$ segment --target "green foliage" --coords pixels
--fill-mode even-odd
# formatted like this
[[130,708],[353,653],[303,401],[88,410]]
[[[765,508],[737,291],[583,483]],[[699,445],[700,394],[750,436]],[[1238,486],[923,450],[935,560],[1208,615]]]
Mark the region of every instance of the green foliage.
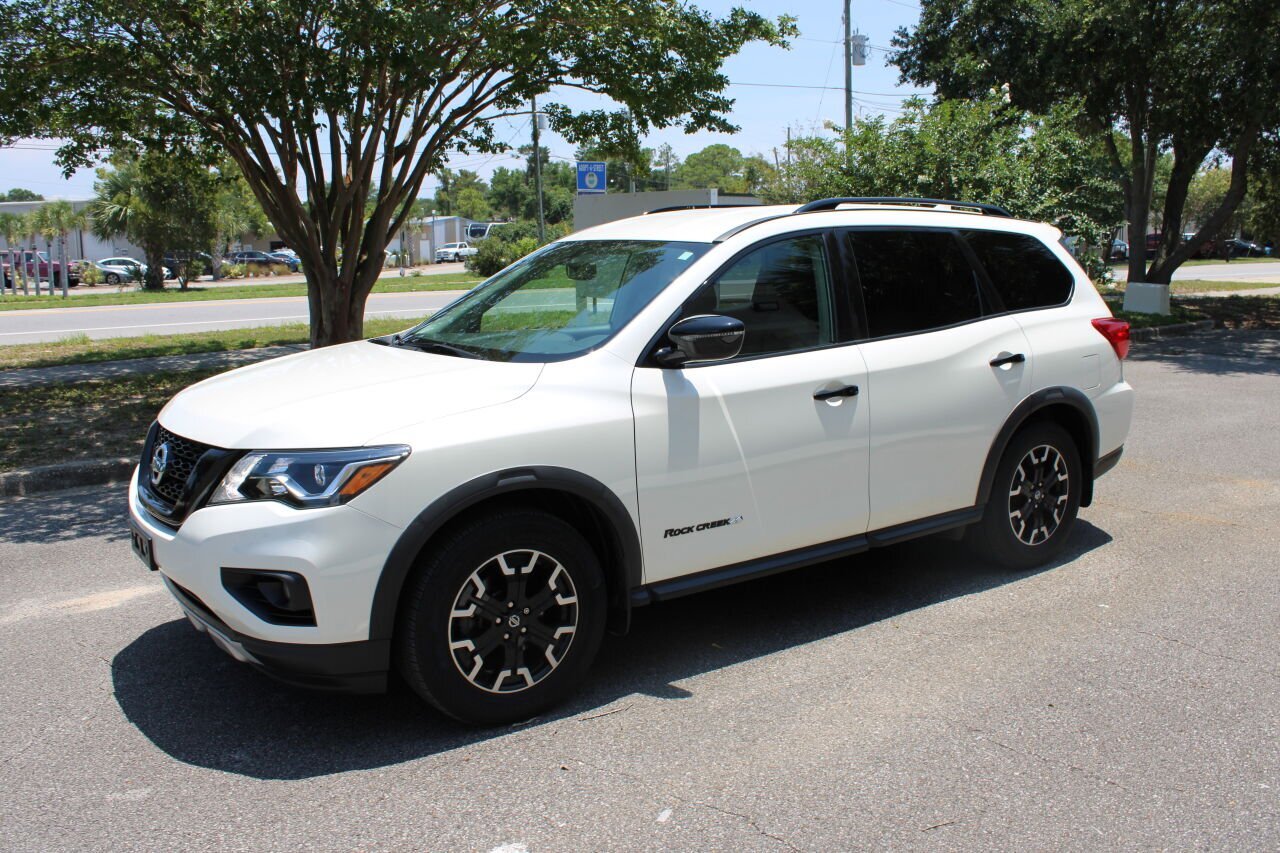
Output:
[[36,201],[43,200],[44,196],[33,191],[23,188],[13,188],[0,195],[0,201]]
[[[904,114],[889,124],[881,117],[856,121],[846,139],[852,155],[846,163],[845,140],[808,136],[793,140],[790,161],[764,190],[767,200],[796,204],[817,198],[845,196],[909,196],[978,201],[1002,205],[1018,216],[1050,222],[1093,247],[1103,247],[1109,234],[1119,223],[1120,193],[1113,181],[1101,139],[1080,134],[1078,115],[1069,107],[1057,107],[1040,117],[1006,105],[1002,93],[994,92],[977,99],[929,103],[917,98],[904,103]],[[1104,268],[1099,259],[1091,273],[1101,275]]]
[[620,139],[665,126],[732,132],[721,64],[751,41],[782,43],[796,30],[789,17],[773,21],[738,7],[719,18],[685,2],[589,0],[431,0],[397,3],[361,0],[8,0],[0,11],[0,134],[64,139],[59,156],[65,168],[86,164],[103,147],[129,140],[151,144],[189,137],[224,150],[237,164],[280,235],[303,259],[311,290],[313,344],[336,343],[361,336],[365,301],[381,268],[384,249],[406,221],[425,179],[452,154],[495,153],[507,147],[496,135],[493,121],[563,84],[608,97],[619,109],[577,112],[563,104],[544,104],[552,128],[574,142],[590,138]]
[[189,151],[150,150],[140,153],[124,148],[113,155],[110,168],[99,168],[96,196],[88,209],[94,233],[104,240],[121,233],[143,250],[148,268],[144,287],[154,290],[164,289],[162,256],[166,250],[189,255],[210,249],[216,236],[215,214],[218,195],[218,177]]
[[100,269],[95,265],[90,263],[88,264],[82,264],[80,272],[80,280],[83,285],[91,286],[95,286],[103,282],[103,275]]
[[[536,222],[526,220],[513,222],[493,230],[490,236],[477,244],[478,253],[466,259],[466,267],[468,271],[487,278],[539,248]],[[546,236],[549,243],[568,234],[567,225],[548,225]]]
[[713,144],[687,157],[674,171],[672,189],[717,188],[731,194],[751,194],[761,191],[769,180],[775,177],[775,169],[758,155],[746,157],[737,149],[724,144]]
[[[1156,199],[1158,160],[1162,154],[1171,155],[1157,228],[1164,236],[1149,269],[1140,250],[1131,253],[1129,278],[1167,283],[1174,269],[1225,224],[1245,195],[1250,156],[1264,134],[1280,128],[1280,100],[1275,95],[1275,81],[1280,78],[1280,5],[1272,0],[923,0],[918,27],[898,31],[893,44],[900,49],[892,58],[907,80],[920,85],[933,84],[946,99],[974,97],[1003,85],[1015,105],[1041,114],[1072,104],[1091,132],[1104,138],[1114,179],[1124,193],[1131,245],[1144,246],[1152,200]],[[1225,196],[1201,223],[1194,241],[1181,242],[1184,205],[1192,179],[1214,152],[1224,152],[1232,161],[1232,182]]]
[[1265,138],[1257,157],[1251,161],[1251,180],[1248,200],[1243,215],[1243,226],[1254,239],[1262,243],[1271,242],[1273,246],[1280,247],[1280,135]]

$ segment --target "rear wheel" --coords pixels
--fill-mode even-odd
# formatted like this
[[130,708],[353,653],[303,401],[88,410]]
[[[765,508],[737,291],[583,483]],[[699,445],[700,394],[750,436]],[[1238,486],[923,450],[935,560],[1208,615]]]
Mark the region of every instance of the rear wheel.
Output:
[[121,280],[119,274],[115,273],[108,273],[105,279],[107,284],[112,285],[118,285]]
[[1000,461],[982,521],[969,529],[969,541],[986,557],[1007,569],[1024,570],[1046,563],[1061,553],[1077,515],[1082,487],[1082,468],[1077,447],[1065,429],[1051,422],[1036,422],[1020,430],[1011,441]]
[[406,588],[397,635],[397,659],[401,674],[415,691],[446,714],[467,723],[493,724],[523,720],[569,696],[582,681],[600,645],[605,625],[605,588],[600,563],[588,543],[570,526],[556,516],[532,510],[509,510],[483,516],[452,532],[424,556]]

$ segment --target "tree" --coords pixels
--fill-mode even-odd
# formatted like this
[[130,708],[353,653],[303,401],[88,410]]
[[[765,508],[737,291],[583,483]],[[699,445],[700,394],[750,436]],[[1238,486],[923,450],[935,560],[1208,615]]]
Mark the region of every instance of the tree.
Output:
[[2,212],[0,216],[0,235],[5,238],[10,269],[9,274],[12,286],[16,290],[20,281],[24,294],[28,292],[28,284],[25,266],[22,262],[22,250],[21,239],[25,234],[25,224],[23,215],[10,212]]
[[143,287],[150,290],[164,289],[163,258],[167,250],[189,255],[210,249],[216,236],[215,206],[217,199],[217,178],[199,157],[188,151],[167,152],[156,150],[139,153],[124,149],[112,156],[112,168],[98,169],[99,180],[95,185],[96,196],[88,208],[92,231],[103,240],[122,233],[143,250],[147,269]]
[[[923,0],[919,25],[912,31],[900,30],[893,41],[898,50],[892,58],[907,82],[936,85],[941,97],[964,99],[1006,83],[1014,104],[1042,114],[1063,103],[1077,103],[1088,130],[1105,140],[1110,168],[1123,193],[1130,245],[1129,280],[1168,284],[1173,271],[1224,225],[1246,194],[1250,160],[1263,134],[1280,126],[1280,100],[1275,97],[1275,82],[1280,76],[1280,3],[1264,0]],[[1230,189],[1188,242],[1180,239],[1189,184],[1208,156],[1221,150],[1232,161]],[[1161,214],[1159,247],[1148,267],[1141,249],[1145,244],[1157,160],[1162,151],[1173,155]]]
[[215,280],[221,278],[223,258],[229,253],[233,241],[238,243],[247,235],[259,236],[267,230],[269,223],[260,205],[234,163],[224,159],[215,169],[216,178],[212,211],[212,223],[213,237],[210,253],[213,267],[210,271]]
[[[1057,108],[1047,116],[1035,116],[1007,104],[998,90],[975,100],[927,102],[918,98],[904,102],[904,113],[891,123],[880,117],[857,121],[843,138],[803,137],[792,140],[790,166],[784,163],[763,194],[771,201],[797,203],[817,198],[847,196],[898,196],[980,200],[1002,205],[1018,216],[1049,221],[1094,247],[1102,247],[1118,223],[1120,202],[1101,139],[1084,137],[1078,132],[1079,116],[1069,107]],[[1093,274],[1101,274],[1101,252],[1092,260]]]
[[23,188],[14,188],[0,196],[0,201],[37,201],[44,200],[44,196],[33,191]]
[[[0,133],[67,138],[60,154],[64,167],[87,161],[95,148],[122,137],[150,142],[191,134],[233,157],[276,229],[303,260],[308,283],[312,345],[332,344],[361,336],[366,299],[381,270],[384,248],[405,223],[425,178],[454,153],[500,151],[493,124],[500,116],[526,111],[527,100],[563,86],[608,96],[626,108],[626,116],[600,109],[576,113],[560,103],[543,107],[552,127],[572,140],[615,137],[663,126],[730,131],[721,63],[751,40],[782,44],[795,28],[788,17],[774,22],[739,8],[718,19],[693,6],[661,0],[462,0],[391,3],[369,0],[187,0],[10,0],[0,13]],[[374,182],[381,188],[370,216],[364,213]]]
[[1252,161],[1254,168],[1250,183],[1250,202],[1244,216],[1244,227],[1254,239],[1264,243],[1270,243],[1273,247],[1280,246],[1280,138],[1270,137],[1265,139],[1256,157]]
[[[67,295],[70,267],[67,251],[67,237],[71,231],[84,227],[88,218],[84,211],[75,209],[69,201],[59,200],[42,205],[39,209],[42,233],[52,233],[58,247],[59,273],[59,284],[63,293],[63,297]],[[54,285],[53,267],[52,266],[53,256],[50,252],[50,284],[51,292]]]
[[440,215],[456,215],[478,220],[487,220],[491,214],[486,194],[489,188],[476,172],[464,169],[454,172],[446,168],[436,173],[441,185],[434,198],[434,207]]

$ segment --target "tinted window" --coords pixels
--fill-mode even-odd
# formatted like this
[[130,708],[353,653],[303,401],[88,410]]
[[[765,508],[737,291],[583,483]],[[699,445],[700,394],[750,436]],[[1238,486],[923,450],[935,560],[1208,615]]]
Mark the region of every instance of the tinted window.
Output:
[[760,355],[807,349],[831,343],[834,339],[830,292],[830,274],[821,234],[800,237],[774,242],[746,254],[700,290],[686,304],[681,316],[716,314],[736,317],[745,324],[745,335],[741,355]]
[[865,306],[870,338],[909,333],[947,326],[981,317],[981,312],[976,275],[956,237],[951,232],[869,230],[848,232],[848,237],[853,250]]
[[1018,310],[1063,304],[1069,297],[1072,287],[1072,275],[1043,243],[1032,237],[1025,235],[985,231],[970,231],[963,234],[989,276],[1006,310]]

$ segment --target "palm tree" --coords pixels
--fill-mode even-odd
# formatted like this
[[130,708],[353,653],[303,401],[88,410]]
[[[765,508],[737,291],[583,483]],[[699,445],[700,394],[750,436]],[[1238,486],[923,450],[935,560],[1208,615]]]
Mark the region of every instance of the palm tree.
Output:
[[[145,218],[144,203],[136,190],[139,179],[139,172],[136,158],[112,158],[112,168],[104,168],[97,170],[99,179],[95,184],[96,195],[84,211],[91,231],[101,240],[110,240],[122,233],[134,241],[131,225],[137,225],[139,218]],[[158,269],[148,271],[151,281],[143,285],[163,289],[163,273]],[[148,258],[157,253],[147,245],[142,245],[144,252]]]
[[28,292],[28,284],[22,259],[21,237],[23,232],[23,219],[21,215],[8,212],[0,213],[0,236],[4,237],[10,266],[9,275],[12,287],[16,290],[19,278],[21,278],[24,295]]
[[49,226],[55,231],[59,249],[60,265],[60,284],[63,297],[67,296],[70,267],[66,249],[67,237],[71,230],[84,227],[87,219],[84,211],[77,211],[69,201],[61,200],[44,205],[43,209]]
[[[53,253],[53,242],[59,235],[58,225],[55,221],[50,211],[51,205],[46,204],[38,207],[29,214],[29,226],[33,232],[44,238],[46,246],[46,256],[48,260],[46,266],[50,295],[53,294],[54,286]],[[37,279],[39,279],[39,265],[37,261]],[[37,283],[37,295],[40,287]]]

